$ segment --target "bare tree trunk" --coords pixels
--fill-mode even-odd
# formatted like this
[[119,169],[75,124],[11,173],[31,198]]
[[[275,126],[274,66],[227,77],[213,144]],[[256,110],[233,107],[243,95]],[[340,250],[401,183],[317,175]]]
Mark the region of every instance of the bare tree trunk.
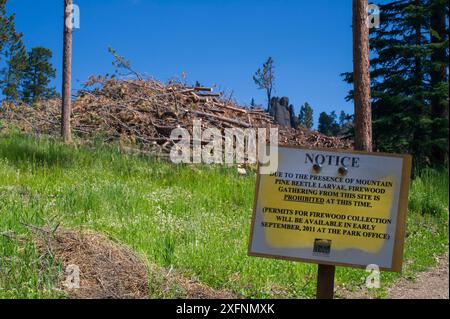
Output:
[[63,60],[63,76],[62,99],[61,133],[64,142],[68,143],[72,142],[70,121],[71,113],[71,83],[72,61],[72,21],[71,19],[72,15],[70,10],[73,4],[73,0],[64,0],[64,37]]
[[[416,56],[415,59],[414,76],[417,81],[417,85],[422,88],[422,81],[423,77],[422,72],[423,68],[422,67],[422,61],[420,56]],[[422,20],[421,22],[420,20],[416,22],[415,27],[416,46],[421,48],[422,44]],[[421,8],[423,4],[421,0],[415,0],[415,4],[416,8]]]
[[[431,112],[434,120],[438,119],[439,121],[433,126],[432,137],[434,141],[441,139],[445,136],[445,125],[448,129],[448,100],[441,94],[435,94],[431,99]],[[444,1],[440,2],[436,1],[432,6],[431,29],[435,32],[431,34],[431,44],[438,44],[442,43],[447,39],[446,24],[446,5]],[[436,90],[439,85],[448,81],[447,68],[448,59],[445,45],[440,48],[434,48],[432,56],[432,63],[434,63],[431,73],[431,83],[433,90]],[[448,154],[444,146],[440,147],[438,145],[434,145],[432,151],[432,156],[437,163],[444,164],[447,159]]]
[[354,90],[355,112],[355,150],[372,151],[372,121],[371,98],[370,63],[369,33],[368,18],[368,0],[353,0],[353,52],[354,74]]

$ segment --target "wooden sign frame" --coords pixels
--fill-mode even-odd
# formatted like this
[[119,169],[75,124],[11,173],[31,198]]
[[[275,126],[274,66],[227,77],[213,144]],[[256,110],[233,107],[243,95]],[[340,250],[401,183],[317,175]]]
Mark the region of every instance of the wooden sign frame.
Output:
[[[364,155],[384,157],[402,158],[403,161],[400,190],[398,202],[396,224],[391,268],[380,267],[380,270],[394,272],[402,272],[404,244],[406,228],[406,222],[408,207],[408,197],[410,185],[412,162],[412,155],[406,155],[383,153],[366,152],[350,150],[339,150],[319,148],[311,148],[292,146],[279,146],[279,148],[295,149],[307,151],[317,151],[330,153]],[[365,266],[361,265],[347,263],[322,261],[311,259],[256,253],[252,252],[252,246],[254,238],[254,232],[257,210],[257,206],[261,180],[260,169],[258,164],[257,177],[255,191],[250,238],[248,249],[248,256],[265,258],[286,260],[300,262],[334,266],[340,266],[356,268],[365,268]]]

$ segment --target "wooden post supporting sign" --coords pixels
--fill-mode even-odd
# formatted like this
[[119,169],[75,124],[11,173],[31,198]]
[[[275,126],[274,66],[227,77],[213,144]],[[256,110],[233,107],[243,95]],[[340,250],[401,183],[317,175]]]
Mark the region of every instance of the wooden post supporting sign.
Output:
[[325,265],[319,264],[318,267],[317,285],[317,289],[316,298],[319,299],[334,299],[334,284],[335,270],[335,266],[329,265]]
[[[370,152],[372,151],[372,127],[370,95],[370,86],[369,37],[368,16],[368,0],[353,0],[353,49],[354,55],[353,59],[354,65],[354,90],[355,112],[355,150]],[[334,299],[334,288],[335,266],[319,265],[317,284],[317,299]]]

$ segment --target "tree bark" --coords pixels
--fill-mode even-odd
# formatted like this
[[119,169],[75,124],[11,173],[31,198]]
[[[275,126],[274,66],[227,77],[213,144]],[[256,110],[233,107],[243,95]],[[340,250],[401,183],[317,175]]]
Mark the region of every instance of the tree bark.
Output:
[[[447,39],[446,26],[446,1],[434,1],[431,6],[432,13],[431,16],[431,44],[441,44]],[[434,120],[440,120],[433,126],[432,137],[434,141],[444,138],[445,130],[444,125],[448,125],[448,100],[441,94],[434,94],[431,99],[431,112]],[[431,81],[431,86],[435,93],[440,84],[448,81],[447,72],[447,66],[448,60],[445,46],[433,49],[432,58],[432,69],[430,73]],[[443,164],[449,156],[444,147],[440,147],[437,145],[433,145],[432,154],[435,162]]]
[[[418,55],[416,55],[415,60],[415,65],[414,72],[418,87],[422,87],[423,82],[423,78],[422,71],[423,71],[422,64],[422,58]],[[422,42],[422,21],[416,21],[415,28],[416,45],[417,47],[421,47],[423,43]],[[422,0],[415,0],[415,5],[418,11],[422,6]]]
[[70,122],[71,114],[71,84],[72,62],[72,22],[71,18],[72,14],[68,10],[73,4],[73,0],[64,0],[64,28],[63,61],[62,107],[61,126],[61,134],[64,142],[69,143],[72,141],[71,132],[71,126]]
[[368,0],[353,0],[353,53],[354,75],[354,91],[355,113],[355,149],[370,152],[372,151],[372,121],[371,98],[370,63],[369,33],[368,18]]

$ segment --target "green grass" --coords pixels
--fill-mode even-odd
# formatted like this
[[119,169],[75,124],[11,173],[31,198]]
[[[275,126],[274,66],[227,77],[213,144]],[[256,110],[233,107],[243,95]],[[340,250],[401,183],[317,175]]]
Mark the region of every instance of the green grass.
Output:
[[[314,298],[317,266],[313,265],[246,257],[254,193],[255,175],[252,173],[245,177],[238,176],[236,169],[223,167],[174,165],[156,159],[122,154],[111,146],[66,146],[49,139],[37,139],[14,133],[4,134],[0,138],[0,232],[14,231],[26,239],[21,243],[0,235],[0,298],[61,298],[63,294],[53,289],[61,270],[57,261],[40,259],[30,239],[31,235],[25,224],[40,225],[60,223],[65,227],[95,230],[127,244],[150,263],[169,268],[171,266],[189,278],[193,277],[216,289],[226,289],[249,298],[283,297],[288,298]],[[448,172],[423,171],[412,184],[405,255],[407,260],[404,275],[411,277],[416,272],[434,264],[433,255],[440,255],[448,249]],[[364,284],[366,273],[361,270],[338,268],[336,283],[354,289]],[[382,282],[386,286],[395,281],[399,275],[382,273]],[[151,296],[165,296],[155,287],[151,287]]]

